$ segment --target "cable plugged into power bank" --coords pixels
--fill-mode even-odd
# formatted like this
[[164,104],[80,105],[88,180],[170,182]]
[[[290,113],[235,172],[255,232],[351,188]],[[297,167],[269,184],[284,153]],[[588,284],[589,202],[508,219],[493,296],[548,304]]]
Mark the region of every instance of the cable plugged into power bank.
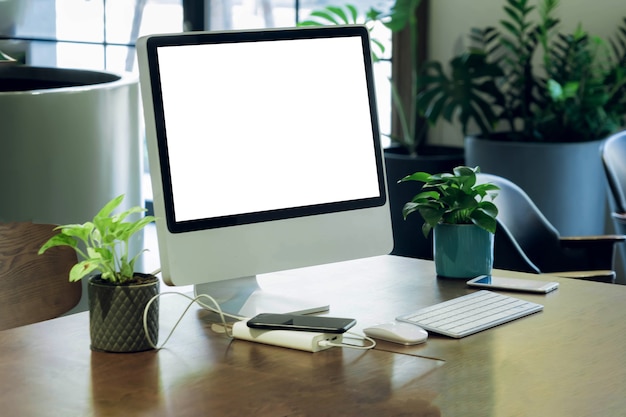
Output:
[[248,327],[246,321],[241,321],[233,323],[232,334],[233,338],[238,339],[283,347],[312,352],[316,352],[340,345],[343,339],[342,334],[322,333],[301,331],[281,330],[261,330]]
[[[343,334],[315,332],[284,330],[265,330],[249,328],[246,322],[250,319],[224,313],[215,299],[205,294],[201,294],[194,298],[175,292],[158,294],[151,298],[144,309],[143,320],[144,329],[147,340],[153,348],[158,350],[164,347],[185,315],[195,302],[203,308],[218,314],[221,319],[221,325],[213,324],[219,329],[218,333],[225,333],[228,337],[311,352],[316,352],[334,347],[342,347],[363,350],[373,349],[377,343],[370,337],[347,332],[348,339],[355,337],[360,340],[369,342],[369,345],[344,343]],[[162,345],[157,346],[156,341],[152,341],[148,329],[147,316],[152,303],[164,295],[176,295],[188,299],[189,303],[167,336]],[[226,316],[239,321],[234,322],[231,329],[226,320]],[[213,305],[205,304],[201,299],[208,299]]]

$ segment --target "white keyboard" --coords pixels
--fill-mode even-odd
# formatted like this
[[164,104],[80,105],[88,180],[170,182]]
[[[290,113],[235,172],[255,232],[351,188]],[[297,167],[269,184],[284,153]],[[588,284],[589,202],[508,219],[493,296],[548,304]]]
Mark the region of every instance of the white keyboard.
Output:
[[461,338],[481,331],[531,314],[543,310],[543,305],[530,302],[486,290],[476,292],[421,309],[412,313],[399,316],[397,320],[415,324],[429,331],[456,338]]

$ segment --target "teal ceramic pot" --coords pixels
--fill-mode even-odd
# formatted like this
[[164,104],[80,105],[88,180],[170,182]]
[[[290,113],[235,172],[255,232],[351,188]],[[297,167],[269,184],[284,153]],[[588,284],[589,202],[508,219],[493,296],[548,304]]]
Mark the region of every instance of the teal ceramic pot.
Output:
[[437,275],[442,277],[467,279],[482,275],[490,275],[493,265],[494,234],[474,225],[462,225],[440,224],[433,229],[434,258]]

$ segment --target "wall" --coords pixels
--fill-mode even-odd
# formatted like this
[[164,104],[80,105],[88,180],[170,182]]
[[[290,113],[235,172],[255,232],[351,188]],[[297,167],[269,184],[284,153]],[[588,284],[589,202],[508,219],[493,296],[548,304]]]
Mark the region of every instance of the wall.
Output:
[[[481,0],[466,1],[452,0],[432,0],[430,4],[430,21],[428,45],[431,59],[447,63],[452,56],[462,51],[471,27],[498,26],[498,21],[505,16],[502,7],[505,1]],[[607,39],[612,36],[622,21],[622,17],[626,17],[626,0],[596,0],[592,2],[580,0],[561,0],[556,16],[561,19],[561,27],[563,31],[573,31],[579,23],[583,22],[583,28],[592,34]],[[462,146],[462,136],[459,127],[443,123],[433,129],[429,140],[433,143],[457,146]],[[530,5],[539,4],[543,0],[529,0]]]

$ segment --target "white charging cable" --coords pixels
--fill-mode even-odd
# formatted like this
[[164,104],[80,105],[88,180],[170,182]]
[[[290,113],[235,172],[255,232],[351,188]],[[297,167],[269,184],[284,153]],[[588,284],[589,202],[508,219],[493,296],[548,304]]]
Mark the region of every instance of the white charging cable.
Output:
[[337,343],[327,340],[323,340],[317,343],[319,346],[324,347],[328,346],[349,348],[361,350],[368,350],[373,349],[376,345],[376,341],[370,337],[351,332],[346,332],[347,335],[356,336],[360,340],[364,340],[369,342],[370,344],[365,346],[349,344],[350,343],[345,343],[345,337],[344,339],[344,343]]
[[[205,309],[217,313],[220,317],[224,331],[228,337],[232,338],[232,332],[229,325],[226,320],[227,317],[237,320],[244,320],[248,319],[245,317],[224,313],[219,304],[214,298],[207,294],[199,294],[195,297],[191,297],[185,294],[176,292],[160,293],[152,297],[145,306],[143,314],[143,325],[146,338],[152,348],[158,350],[162,349],[169,340],[183,318],[194,303],[196,303]],[[150,335],[147,322],[149,309],[156,300],[163,296],[172,294],[184,297],[190,301],[178,319],[163,343],[159,347],[152,339]],[[363,346],[344,343],[336,343],[329,341],[320,341],[318,345],[323,346],[343,347],[355,349],[366,350],[372,349],[376,346],[376,342],[370,337],[351,332],[345,332],[350,335],[356,336],[361,340],[369,341],[371,345]],[[206,298],[214,305],[212,306],[200,300]]]
[[[223,312],[218,302],[213,298],[207,294],[200,294],[195,297],[191,297],[185,294],[176,292],[165,292],[153,296],[147,303],[143,313],[143,326],[146,337],[150,346],[157,350],[163,348],[170,338],[187,312],[194,303],[196,303],[205,309],[213,312],[219,314],[224,330],[229,337],[233,337],[225,317],[233,318],[237,320],[247,319],[246,318],[239,316],[228,314]],[[152,340],[149,333],[147,320],[148,316],[148,311],[153,303],[162,296],[170,295],[172,294],[184,297],[190,301],[186,308],[176,322],[174,326],[161,346],[157,346],[155,341]],[[200,300],[204,298],[208,299],[214,306],[209,305]]]

